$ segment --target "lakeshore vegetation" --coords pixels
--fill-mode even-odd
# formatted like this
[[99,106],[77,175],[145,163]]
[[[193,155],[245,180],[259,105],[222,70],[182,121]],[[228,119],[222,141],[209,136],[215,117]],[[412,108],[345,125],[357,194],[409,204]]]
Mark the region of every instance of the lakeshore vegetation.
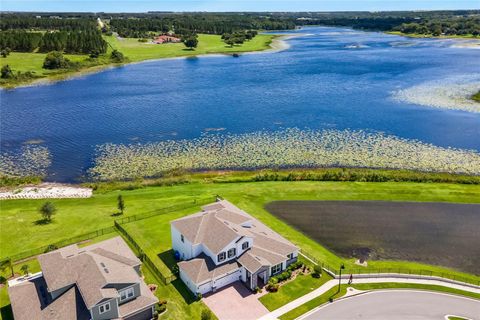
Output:
[[288,129],[283,131],[267,132],[257,132],[237,135],[223,134],[207,134],[194,140],[173,140],[147,144],[116,145],[108,144],[99,147],[94,166],[90,170],[91,177],[96,180],[118,180],[157,176],[174,169],[195,170],[251,169],[268,168],[317,167],[350,167],[402,169],[430,172],[444,172],[476,175],[480,174],[480,153],[473,151],[438,147],[417,141],[403,139],[378,133],[370,133],[362,131],[338,130],[310,130]]

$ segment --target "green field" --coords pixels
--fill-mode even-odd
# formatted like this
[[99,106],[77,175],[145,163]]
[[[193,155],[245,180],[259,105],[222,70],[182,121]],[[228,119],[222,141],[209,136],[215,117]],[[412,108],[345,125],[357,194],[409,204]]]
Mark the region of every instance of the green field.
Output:
[[[63,78],[77,74],[98,70],[112,64],[108,61],[108,56],[113,48],[118,50],[125,55],[129,62],[135,62],[152,59],[192,56],[217,53],[226,54],[265,50],[269,48],[274,35],[259,34],[253,39],[242,44],[231,47],[224,43],[219,35],[212,35],[200,34],[198,47],[194,50],[190,50],[185,47],[183,43],[172,43],[159,45],[139,42],[136,38],[126,38],[118,39],[113,36],[104,36],[105,40],[110,44],[107,54],[94,61],[87,60],[89,55],[65,55],[69,60],[80,63],[80,70],[47,70],[42,68],[46,53],[27,53],[13,52],[5,58],[0,58],[0,62],[1,66],[8,64],[14,72],[20,71],[23,73],[29,71],[34,71],[36,76],[54,80]],[[21,84],[21,83],[1,81],[0,85],[10,87]]]
[[[37,210],[44,201],[40,200],[6,200],[0,202],[2,224],[0,257],[4,257],[98,229],[111,226],[116,218],[116,197],[121,193],[124,197],[126,205],[125,216],[155,211],[161,208],[181,203],[191,202],[195,199],[204,199],[219,194],[253,215],[315,256],[318,260],[327,262],[333,266],[339,265],[343,260],[264,210],[264,205],[274,200],[386,200],[409,201],[442,201],[472,203],[480,203],[480,186],[442,183],[406,183],[325,182],[300,181],[296,182],[195,183],[165,187],[149,187],[128,191],[112,191],[94,195],[88,199],[71,199],[53,200],[59,210],[53,222],[46,225],[39,224],[40,216]],[[399,266],[414,268],[426,268],[423,264],[383,261],[369,261],[369,267],[380,268]],[[158,228],[158,232],[169,234],[169,229]],[[142,230],[143,225],[137,229]]]
[[[267,212],[264,205],[274,200],[382,200],[405,201],[443,201],[469,203],[480,203],[480,186],[463,184],[391,182],[378,183],[356,182],[316,182],[312,181],[284,182],[280,181],[268,182],[218,183],[205,179],[206,182],[195,182],[172,186],[148,187],[132,190],[96,192],[92,198],[52,200],[59,209],[52,223],[47,225],[38,223],[40,216],[38,209],[45,200],[8,200],[0,201],[0,217],[2,222],[0,236],[0,257],[5,257],[98,229],[112,226],[114,219],[118,219],[116,205],[116,197],[121,193],[124,198],[126,206],[124,217],[151,212],[177,204],[190,203],[213,197],[218,194],[242,208],[311,254],[317,259],[332,266],[338,266],[343,262],[349,268],[357,267],[352,259],[342,259],[320,245]],[[169,221],[195,211],[196,207],[125,224],[123,226],[135,239],[163,272],[169,268],[170,230]],[[168,300],[168,318],[188,317],[198,318],[204,305],[191,300],[181,283],[177,280],[166,286],[161,285],[157,294],[161,298]],[[416,263],[397,261],[369,261],[369,268],[408,268],[412,270],[432,270],[438,272],[446,272],[478,281],[479,277],[436,266],[429,266]],[[312,285],[310,279],[304,278],[307,283],[301,291],[297,287],[304,281],[293,282],[282,288],[286,293],[291,292],[307,292],[319,283]],[[290,296],[281,293],[270,301],[271,307],[283,304]],[[6,297],[6,288],[1,288],[0,293],[0,308],[8,304]]]

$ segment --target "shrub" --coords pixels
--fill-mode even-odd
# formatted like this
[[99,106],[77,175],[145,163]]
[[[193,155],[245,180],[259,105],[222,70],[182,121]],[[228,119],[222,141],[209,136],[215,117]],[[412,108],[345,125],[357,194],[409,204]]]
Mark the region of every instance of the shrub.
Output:
[[110,57],[111,60],[116,63],[120,63],[124,61],[125,59],[124,54],[117,50],[113,50]]
[[198,293],[197,295],[197,299],[200,300],[201,300],[203,296],[202,297],[202,293]]
[[45,253],[47,253],[58,249],[59,248],[55,245],[51,244],[49,246],[48,244],[46,251],[45,249]]
[[268,283],[270,284],[267,284],[266,289],[267,291],[272,292],[277,292],[279,287],[279,284],[278,283],[272,284]]
[[154,317],[158,319],[160,314],[164,312],[165,312],[166,308],[166,303],[168,303],[164,300],[156,304],[155,307]]
[[293,263],[289,265],[290,266],[286,269],[288,270],[293,271],[298,269],[304,266],[304,265],[301,261],[297,261]]
[[8,64],[3,66],[2,65],[1,72],[1,78],[6,79],[13,78],[14,76],[13,72]]
[[47,54],[43,64],[43,68],[46,69],[62,69],[70,67],[70,60],[64,57],[62,53],[63,52],[56,51],[52,51]]
[[322,275],[323,270],[321,266],[319,265],[315,265],[314,267],[314,271],[312,275],[315,278],[320,278]]
[[212,314],[210,310],[204,309],[203,311],[202,309],[201,316],[201,320],[208,320],[212,319]]

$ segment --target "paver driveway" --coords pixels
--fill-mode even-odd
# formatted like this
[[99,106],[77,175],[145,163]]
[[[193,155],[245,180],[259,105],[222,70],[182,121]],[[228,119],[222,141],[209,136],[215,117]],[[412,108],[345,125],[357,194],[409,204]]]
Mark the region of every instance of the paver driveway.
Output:
[[211,309],[220,320],[256,320],[269,312],[261,303],[258,299],[262,294],[254,294],[244,286],[241,282],[238,281],[231,285],[221,289],[217,292],[206,295],[203,299],[204,303]]

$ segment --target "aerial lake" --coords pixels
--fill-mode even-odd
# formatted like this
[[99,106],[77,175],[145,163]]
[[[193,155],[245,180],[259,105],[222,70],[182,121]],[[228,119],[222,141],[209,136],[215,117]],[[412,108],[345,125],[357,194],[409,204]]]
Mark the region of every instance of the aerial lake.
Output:
[[[1,152],[15,152],[27,144],[46,146],[52,158],[48,179],[56,181],[74,181],[83,175],[92,164],[97,147],[106,143],[131,144],[197,138],[205,134],[241,134],[262,131],[277,131],[289,128],[310,129],[361,130],[381,133],[446,148],[456,148],[480,151],[480,113],[441,107],[443,102],[433,101],[431,106],[417,102],[424,97],[425,88],[448,90],[459,85],[474,86],[480,82],[480,50],[465,46],[466,40],[430,39],[416,39],[373,32],[364,32],[340,28],[312,27],[284,33],[298,33],[298,37],[287,40],[290,47],[285,51],[244,54],[237,58],[230,56],[203,56],[198,58],[158,60],[128,65],[51,84],[0,91],[1,105]],[[399,98],[397,93],[403,90],[411,90]],[[411,101],[404,98],[413,94]],[[433,95],[432,100],[443,98]]]

